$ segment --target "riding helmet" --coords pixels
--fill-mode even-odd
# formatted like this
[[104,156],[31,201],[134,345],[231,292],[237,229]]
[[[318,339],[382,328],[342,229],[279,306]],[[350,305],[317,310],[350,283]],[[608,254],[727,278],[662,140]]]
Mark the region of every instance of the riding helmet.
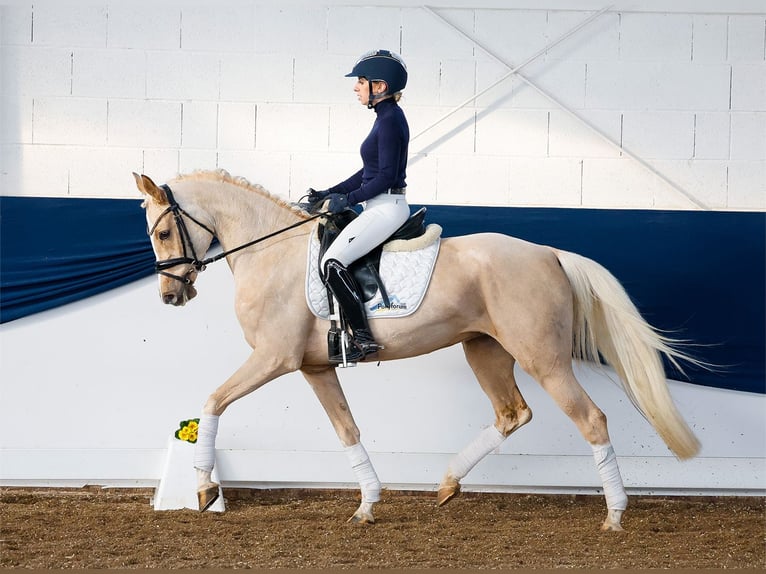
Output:
[[352,69],[345,77],[365,77],[369,82],[378,81],[385,81],[388,87],[387,94],[394,94],[405,88],[408,76],[406,66],[400,55],[387,50],[373,50],[361,56]]

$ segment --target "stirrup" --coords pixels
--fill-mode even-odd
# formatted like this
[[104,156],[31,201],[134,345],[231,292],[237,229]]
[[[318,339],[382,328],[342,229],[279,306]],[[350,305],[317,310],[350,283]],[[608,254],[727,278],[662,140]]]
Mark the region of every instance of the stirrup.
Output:
[[372,355],[377,353],[385,348],[383,346],[374,341],[367,341],[361,342],[354,340],[352,342],[353,346],[359,350],[364,356]]
[[343,366],[354,366],[354,364],[364,358],[364,353],[355,346],[352,346],[347,349],[345,356],[345,361],[342,353],[328,356],[328,359],[331,364]]
[[381,345],[377,344],[374,340],[363,338],[361,342],[352,338],[347,342],[349,343],[345,353],[345,362],[342,350],[339,350],[337,353],[329,355],[329,361],[334,364],[339,365],[343,365],[355,363],[362,360],[368,356],[376,354],[385,347]]
[[383,345],[377,343],[367,327],[358,329],[354,334],[354,337],[351,343],[362,352],[364,356],[375,354],[379,351],[384,349]]

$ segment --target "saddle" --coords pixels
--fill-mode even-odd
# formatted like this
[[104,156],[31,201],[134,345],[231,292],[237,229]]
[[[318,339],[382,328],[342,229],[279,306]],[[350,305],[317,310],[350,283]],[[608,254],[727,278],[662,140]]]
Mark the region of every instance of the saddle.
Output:
[[[348,268],[354,277],[360,289],[359,296],[366,302],[371,300],[379,290],[385,307],[390,307],[390,301],[379,272],[381,255],[385,244],[391,241],[413,239],[424,235],[426,231],[425,220],[427,207],[421,207],[409,217],[405,223],[387,239],[366,255],[352,263]],[[347,209],[341,213],[330,218],[318,226],[317,234],[320,245],[318,258],[320,263],[325,252],[346,226],[359,215],[353,210]]]

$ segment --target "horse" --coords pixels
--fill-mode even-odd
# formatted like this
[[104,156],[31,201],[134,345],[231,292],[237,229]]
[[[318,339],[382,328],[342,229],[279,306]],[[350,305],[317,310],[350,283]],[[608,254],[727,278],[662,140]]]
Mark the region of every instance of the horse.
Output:
[[[494,411],[494,421],[451,459],[436,492],[436,505],[442,506],[460,493],[460,481],[480,461],[533,416],[513,377],[515,363],[534,379],[572,421],[592,449],[608,509],[601,530],[619,531],[628,499],[608,432],[606,416],[585,392],[573,373],[572,360],[605,362],[614,369],[627,396],[679,460],[695,456],[701,445],[678,411],[668,390],[662,356],[675,365],[690,359],[675,342],[645,321],[618,280],[599,263],[578,254],[496,233],[479,233],[442,239],[428,290],[416,312],[406,317],[370,320],[374,336],[383,346],[373,362],[413,357],[461,343],[467,361]],[[373,507],[380,499],[381,484],[368,455],[327,350],[328,321],[310,312],[304,287],[309,234],[316,233],[317,215],[223,169],[183,174],[159,187],[146,175],[133,174],[141,195],[157,269],[161,302],[180,307],[196,296],[195,279],[208,263],[224,256],[234,277],[235,313],[252,352],[244,363],[208,397],[203,406],[194,457],[200,511],[207,509],[219,495],[219,485],[212,481],[218,420],[230,404],[282,375],[300,370],[327,414],[359,483],[362,502],[348,521],[364,524],[374,523]],[[224,251],[218,257],[201,261],[216,237]]]

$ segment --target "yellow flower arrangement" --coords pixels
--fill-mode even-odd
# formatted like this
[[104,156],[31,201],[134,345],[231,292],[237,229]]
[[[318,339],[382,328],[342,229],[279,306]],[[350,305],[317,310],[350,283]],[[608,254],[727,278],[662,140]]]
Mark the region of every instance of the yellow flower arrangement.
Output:
[[180,428],[175,431],[175,438],[185,442],[196,443],[198,436],[199,418],[182,421],[180,423]]

